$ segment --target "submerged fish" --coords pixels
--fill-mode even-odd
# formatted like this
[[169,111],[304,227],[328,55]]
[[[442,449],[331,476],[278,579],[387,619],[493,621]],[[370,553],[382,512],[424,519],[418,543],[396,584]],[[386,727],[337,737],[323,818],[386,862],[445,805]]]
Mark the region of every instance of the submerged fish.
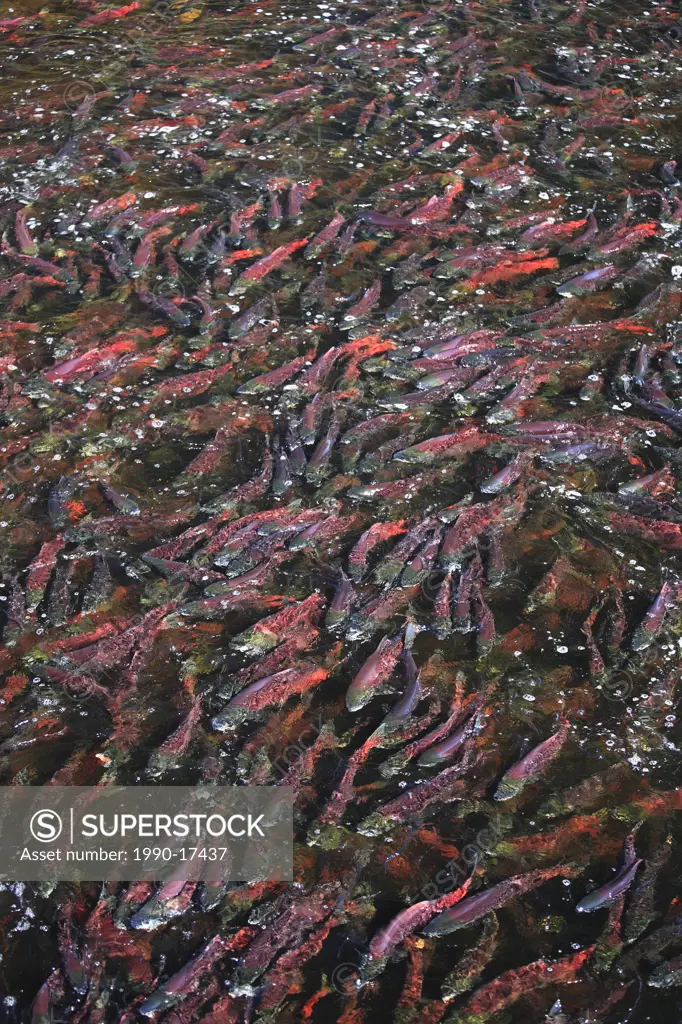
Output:
[[506,800],[516,797],[527,784],[533,781],[542,774],[547,766],[560,752],[567,738],[570,728],[570,722],[566,719],[562,719],[560,727],[554,734],[531,750],[527,755],[517,762],[507,771],[498,785],[494,795],[495,800]]
[[570,877],[576,873],[574,868],[560,867],[541,869],[507,879],[491,888],[467,897],[451,909],[444,911],[424,928],[424,934],[435,937],[443,936],[468,925],[503,906],[510,900],[541,885],[546,881],[561,875]]
[[397,637],[392,640],[385,636],[375,651],[365,662],[353,679],[346,693],[346,705],[350,711],[358,711],[376,695],[385,691],[386,684],[398,662],[403,651],[403,637]]
[[[47,1021],[236,1024],[323,1020],[485,1024],[497,1015],[553,1021],[675,1016],[667,990],[680,980],[673,862],[682,792],[677,786],[682,518],[682,237],[679,4],[487,3],[191,4],[75,2],[25,5],[0,17],[4,64],[14,72],[0,102],[0,435],[0,744],[4,785],[114,787],[136,782],[293,793],[292,870],[265,855],[255,867],[210,842],[177,870],[153,858],[158,881],[100,885],[1,884],[3,1016]],[[590,859],[578,911],[605,909],[595,946],[578,947],[565,885]],[[627,838],[625,864],[614,871],[616,820],[645,821],[646,865]],[[450,956],[431,939],[466,926],[475,928]],[[512,948],[518,932],[535,959]]]

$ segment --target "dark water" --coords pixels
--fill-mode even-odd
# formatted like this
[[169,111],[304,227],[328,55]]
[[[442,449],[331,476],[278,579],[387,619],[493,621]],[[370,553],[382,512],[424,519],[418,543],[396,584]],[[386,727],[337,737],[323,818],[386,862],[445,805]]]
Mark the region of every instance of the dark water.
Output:
[[[0,779],[3,785],[290,783],[296,787],[296,884],[234,886],[216,902],[197,886],[152,929],[130,924],[151,893],[132,886],[5,885],[0,892],[2,1020],[12,1022],[149,1020],[150,995],[220,935],[226,950],[194,973],[152,1018],[166,1022],[377,1021],[678,1021],[679,930],[679,724],[682,376],[680,134],[682,35],[678,4],[590,3],[207,4],[143,2],[115,10],[84,1],[7,7],[0,20],[1,109],[0,517],[2,592]],[[542,869],[558,871],[467,928],[435,940],[414,924],[380,965],[367,952],[373,937],[409,905],[443,898],[473,872],[472,892]],[[383,722],[407,684],[405,660],[392,663],[375,697],[354,708],[345,691],[384,636],[410,646],[423,691],[409,718]],[[287,668],[319,673],[297,691],[292,676],[226,729],[223,711],[242,687]],[[626,895],[588,915],[575,905],[622,867],[629,837],[644,862]],[[440,740],[469,719],[471,728],[459,750],[430,767],[398,753],[453,715]],[[558,731],[561,739],[513,800],[493,799],[507,768]],[[272,651],[235,649],[232,639],[291,600],[308,603],[276,627]],[[238,959],[265,927],[279,937],[248,986]],[[449,769],[450,786],[389,816],[388,801]],[[343,573],[353,577],[345,616],[326,617]],[[389,524],[361,566],[354,545],[376,523]],[[207,602],[206,586],[231,581],[229,608]],[[439,449],[413,447],[447,434]]]

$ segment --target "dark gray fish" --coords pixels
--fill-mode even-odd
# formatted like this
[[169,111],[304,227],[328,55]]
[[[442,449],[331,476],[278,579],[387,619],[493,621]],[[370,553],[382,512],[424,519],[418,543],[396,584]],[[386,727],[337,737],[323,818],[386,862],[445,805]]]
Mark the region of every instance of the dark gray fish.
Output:
[[386,310],[385,316],[388,321],[398,320],[404,315],[416,316],[427,302],[429,297],[429,289],[425,286],[417,286],[398,297],[394,303]]
[[386,723],[397,721],[408,717],[414,711],[422,697],[422,689],[420,675],[410,650],[406,648],[403,652],[402,656],[407,682],[407,687],[402,697],[393,705],[386,718]]
[[271,298],[265,297],[254,303],[242,314],[230,323],[228,330],[228,336],[233,339],[239,339],[256,327],[260,323],[271,321],[276,321],[276,308]]
[[595,911],[615,901],[619,896],[630,888],[640,867],[644,862],[641,858],[637,858],[631,863],[620,870],[612,880],[586,896],[576,905],[576,911],[581,913]]
[[156,295],[144,289],[138,289],[135,293],[140,301],[155,313],[159,313],[179,326],[185,327],[190,325],[191,321],[189,314],[184,313],[175,305],[169,300],[160,295]]
[[72,477],[62,476],[50,492],[48,499],[48,513],[53,526],[57,529],[63,529],[66,525],[69,519],[69,514],[66,504],[74,495],[78,486],[76,480]]
[[117,510],[125,514],[136,515],[140,515],[140,509],[138,505],[130,496],[116,490],[107,483],[103,481],[99,481],[99,485],[105,498],[114,505]]
[[113,593],[115,584],[105,555],[97,552],[93,557],[93,573],[82,602],[81,614],[90,614],[107,602]]
[[357,602],[357,595],[351,581],[341,569],[341,578],[326,615],[325,624],[327,628],[334,629],[347,619],[350,613]]

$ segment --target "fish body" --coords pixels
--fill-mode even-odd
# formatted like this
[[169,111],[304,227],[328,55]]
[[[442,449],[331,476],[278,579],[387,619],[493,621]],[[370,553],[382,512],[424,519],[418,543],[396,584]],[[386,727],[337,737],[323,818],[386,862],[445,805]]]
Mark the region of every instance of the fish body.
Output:
[[482,449],[497,439],[495,435],[486,434],[475,427],[464,429],[455,433],[438,436],[419,443],[409,448],[398,451],[393,457],[395,461],[425,465],[431,465],[440,458],[461,458],[468,454]]
[[353,679],[346,694],[346,707],[353,712],[357,712],[377,694],[384,692],[386,684],[398,662],[403,651],[403,638],[397,637],[392,640],[385,636],[375,651],[364,663]]
[[418,760],[418,766],[434,766],[454,756],[472,733],[475,726],[475,716],[471,716],[463,723],[449,736],[432,746],[428,747]]
[[646,984],[654,988],[669,988],[679,986],[682,981],[682,956],[678,956],[657,966],[648,978]]
[[363,533],[349,555],[348,564],[348,571],[352,579],[358,580],[366,573],[367,561],[372,551],[381,544],[405,533],[407,523],[403,520],[392,522],[376,523]]
[[639,869],[644,862],[641,858],[637,858],[622,870],[609,882],[595,890],[579,902],[576,906],[576,911],[580,913],[593,912],[613,902],[629,889],[633,882]]
[[327,670],[315,668],[309,669],[300,669],[290,668],[255,681],[236,694],[229,702],[225,709],[212,720],[213,728],[221,732],[236,728],[248,714],[252,714],[271,705],[283,704],[291,695],[306,692],[323,682],[328,676]]
[[559,729],[546,740],[536,746],[523,758],[514,764],[505,774],[498,786],[494,796],[495,800],[506,800],[517,796],[527,783],[534,780],[541,775],[547,766],[560,752],[568,736],[571,724],[564,718]]
[[651,605],[639,627],[635,631],[632,641],[632,648],[637,651],[646,649],[651,645],[662,626],[664,618],[668,609],[672,604],[675,591],[671,583],[666,581]]
[[467,897],[451,909],[446,910],[426,926],[423,933],[430,937],[440,937],[473,923],[493,911],[498,909],[517,896],[540,886],[546,881],[561,875],[573,876],[576,872],[571,868],[559,866],[547,869],[541,869],[507,879],[497,885]]

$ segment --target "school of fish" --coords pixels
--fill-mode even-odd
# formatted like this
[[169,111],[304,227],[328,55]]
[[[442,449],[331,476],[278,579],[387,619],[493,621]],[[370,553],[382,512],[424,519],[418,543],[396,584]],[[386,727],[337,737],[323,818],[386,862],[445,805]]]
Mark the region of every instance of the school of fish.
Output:
[[682,614],[682,20],[673,0],[642,5],[582,0],[332,0],[314,5],[280,0],[137,0],[116,8],[95,0],[21,0],[0,19],[0,590],[0,785],[255,785],[292,787],[295,800],[294,882],[0,884],[0,1018],[8,1024],[131,1024],[149,1019],[167,1024],[489,1024],[610,1024],[679,1019],[682,970],[680,702]]

